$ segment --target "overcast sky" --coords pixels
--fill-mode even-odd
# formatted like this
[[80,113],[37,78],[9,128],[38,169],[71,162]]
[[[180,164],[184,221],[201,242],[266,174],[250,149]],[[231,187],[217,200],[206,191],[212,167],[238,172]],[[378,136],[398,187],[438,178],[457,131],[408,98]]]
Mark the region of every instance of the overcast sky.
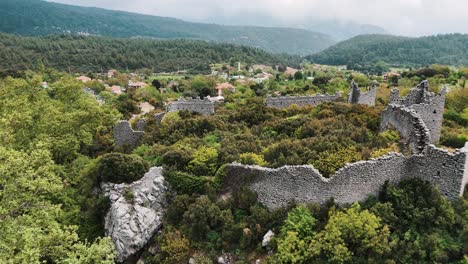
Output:
[[455,32],[468,33],[468,0],[51,0],[51,1],[76,5],[91,6],[162,16],[175,17],[190,21],[221,22],[237,20],[239,25],[248,20],[248,24],[265,24],[265,18],[272,17],[279,23],[286,25],[299,25],[312,18],[346,20],[364,24],[371,24],[383,27],[390,33],[405,35],[428,35],[440,33],[450,33]]

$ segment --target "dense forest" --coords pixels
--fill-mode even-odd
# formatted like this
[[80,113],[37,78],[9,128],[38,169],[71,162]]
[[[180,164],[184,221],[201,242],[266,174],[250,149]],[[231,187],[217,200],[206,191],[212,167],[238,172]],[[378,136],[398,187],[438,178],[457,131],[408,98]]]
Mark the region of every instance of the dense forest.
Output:
[[71,35],[66,35],[42,37],[22,37],[0,33],[0,71],[34,69],[42,64],[48,67],[52,67],[60,70],[76,72],[87,72],[92,71],[97,72],[108,69],[132,70],[144,68],[148,68],[156,72],[170,72],[180,70],[187,70],[193,73],[210,73],[210,63],[218,63],[222,62],[234,64],[240,61],[244,63],[260,63],[272,65],[280,64],[294,66],[298,66],[300,62],[300,57],[285,55],[274,55],[259,49],[229,44],[218,44],[193,40],[171,40],[125,39],[105,37],[90,37]]
[[33,36],[39,36],[68,33],[86,33],[94,35],[117,37],[144,37],[162,39],[186,38],[244,45],[261,48],[270,52],[295,54],[302,55],[313,53],[325,49],[335,42],[327,35],[302,29],[257,27],[249,26],[225,26],[213,24],[192,23],[176,19],[94,8],[81,7],[47,2],[40,0],[1,0],[0,5],[0,31],[10,33]]
[[316,63],[332,65],[347,65],[354,69],[366,68],[381,61],[394,66],[400,66],[411,67],[424,66],[436,63],[450,65],[468,65],[468,35],[464,34],[448,34],[446,35],[440,35],[416,38],[403,37],[386,35],[362,35],[339,43],[319,53],[306,57],[310,60]]

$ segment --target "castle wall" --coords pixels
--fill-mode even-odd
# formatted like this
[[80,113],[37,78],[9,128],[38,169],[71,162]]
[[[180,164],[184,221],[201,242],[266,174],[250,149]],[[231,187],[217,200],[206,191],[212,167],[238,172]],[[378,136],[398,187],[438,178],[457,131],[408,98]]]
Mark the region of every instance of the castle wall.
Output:
[[128,121],[119,121],[114,127],[113,131],[114,133],[114,143],[118,146],[136,146],[144,135],[144,131],[137,131],[133,130],[133,129]]
[[210,115],[214,114],[215,110],[214,103],[208,100],[195,99],[191,99],[187,100],[180,98],[180,99],[176,101],[169,104],[167,108],[167,112],[170,112],[187,110],[191,112],[195,112],[199,113],[203,115]]
[[437,95],[429,91],[429,86],[427,81],[423,81],[416,87],[411,89],[409,93],[406,97],[400,97],[399,90],[394,89],[390,95],[389,108],[393,105],[404,106],[410,110],[414,111],[419,116],[426,126],[430,133],[429,137],[432,144],[437,144],[440,139],[444,107],[445,105],[446,89],[442,89],[441,93]]
[[351,84],[351,88],[348,97],[348,103],[351,104],[361,104],[371,106],[375,106],[375,102],[377,91],[377,86],[375,85],[374,84],[371,90],[367,92],[361,92],[357,84],[353,81]]
[[282,109],[286,108],[294,104],[298,106],[316,106],[324,102],[330,102],[335,101],[341,97],[341,93],[337,93],[334,95],[325,95],[303,96],[291,96],[287,95],[287,96],[276,97],[268,96],[266,99],[266,103],[267,107],[274,107]]
[[395,153],[376,159],[368,161],[362,161],[347,165],[335,173],[333,177],[328,179],[323,177],[320,173],[310,165],[298,166],[286,166],[276,169],[265,168],[257,166],[230,164],[226,169],[224,192],[236,191],[241,186],[247,186],[258,194],[258,200],[270,209],[274,209],[285,206],[291,201],[302,203],[316,202],[323,204],[332,197],[339,205],[364,200],[370,195],[377,195],[385,181],[396,183],[405,178],[419,177],[429,181],[439,188],[442,194],[451,200],[461,196],[466,180],[466,170],[467,154],[465,150],[454,153],[449,153],[430,145],[423,154],[408,157]]
[[426,146],[430,144],[430,133],[425,124],[422,120],[420,116],[413,110],[407,108],[404,106],[390,105],[382,111],[381,116],[380,130],[383,131],[389,128],[393,128],[399,131],[401,137],[406,140],[410,147],[413,153],[420,153],[424,150]]

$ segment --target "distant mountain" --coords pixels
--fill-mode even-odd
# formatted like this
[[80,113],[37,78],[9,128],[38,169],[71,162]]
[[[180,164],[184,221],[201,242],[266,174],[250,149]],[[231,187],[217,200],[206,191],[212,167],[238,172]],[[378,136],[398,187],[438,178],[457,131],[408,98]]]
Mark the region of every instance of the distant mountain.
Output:
[[318,21],[316,22],[312,21],[303,27],[313,31],[319,32],[330,35],[335,39],[339,41],[345,40],[359,35],[374,34],[387,34],[386,30],[378,26],[367,24],[362,24],[346,21],[332,20],[327,21]]
[[315,63],[335,65],[347,65],[354,66],[359,65],[363,66],[373,64],[377,62],[382,61],[395,66],[422,66],[436,63],[440,64],[457,65],[468,65],[468,34],[447,34],[445,35],[439,35],[415,38],[386,35],[362,35],[339,43],[319,53],[308,56],[307,58]]
[[187,70],[194,73],[210,73],[210,64],[223,62],[235,65],[239,61],[245,63],[275,65],[279,64],[297,67],[302,60],[300,56],[275,55],[256,48],[194,40],[161,40],[139,39],[128,39],[105,37],[66,35],[58,35],[42,37],[22,37],[4,33],[0,33],[0,71],[35,69],[41,64],[61,70],[77,72],[99,71],[108,69],[131,70],[146,68],[152,69],[156,72],[170,72],[180,70]]
[[387,31],[383,28],[378,26],[367,24],[362,24],[350,21],[337,19],[323,19],[312,17],[305,18],[298,22],[284,21],[273,16],[264,14],[260,14],[254,11],[255,12],[243,12],[242,14],[231,16],[216,16],[205,20],[205,22],[218,23],[228,25],[249,25],[264,26],[287,27],[300,28],[322,33],[331,36],[334,40],[339,41],[345,40],[359,35],[370,34],[387,34]]
[[161,39],[174,39],[179,38],[204,40],[237,44],[260,48],[270,52],[279,53],[297,54],[302,55],[314,53],[324,49],[335,43],[330,36],[320,33],[302,29],[257,27],[249,26],[225,26],[213,24],[193,23],[177,19],[95,8],[74,6],[54,3],[37,0],[0,0],[0,31],[10,33],[32,36],[39,36],[66,33],[75,33],[119,37],[145,37]]

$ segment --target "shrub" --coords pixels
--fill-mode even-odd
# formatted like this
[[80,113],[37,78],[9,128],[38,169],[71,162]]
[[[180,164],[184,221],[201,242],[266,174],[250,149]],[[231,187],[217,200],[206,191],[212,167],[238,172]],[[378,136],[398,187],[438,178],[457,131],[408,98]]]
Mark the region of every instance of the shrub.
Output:
[[120,183],[129,183],[133,182],[142,178],[149,168],[148,163],[140,157],[135,155],[130,155],[119,153],[109,153],[100,157],[98,164],[98,173],[100,176],[101,181],[105,182]]
[[263,157],[263,155],[259,155],[254,153],[244,153],[240,155],[240,161],[242,164],[249,165],[255,165],[264,166],[267,164]]
[[199,193],[201,194],[205,193],[208,181],[207,177],[194,176],[190,174],[185,172],[175,171],[169,171],[164,173],[165,178],[171,185],[173,189],[179,193],[190,194],[195,193]]
[[187,170],[197,175],[212,175],[216,172],[218,156],[218,153],[216,149],[203,146],[197,149],[193,155],[194,158],[191,160],[187,166]]

